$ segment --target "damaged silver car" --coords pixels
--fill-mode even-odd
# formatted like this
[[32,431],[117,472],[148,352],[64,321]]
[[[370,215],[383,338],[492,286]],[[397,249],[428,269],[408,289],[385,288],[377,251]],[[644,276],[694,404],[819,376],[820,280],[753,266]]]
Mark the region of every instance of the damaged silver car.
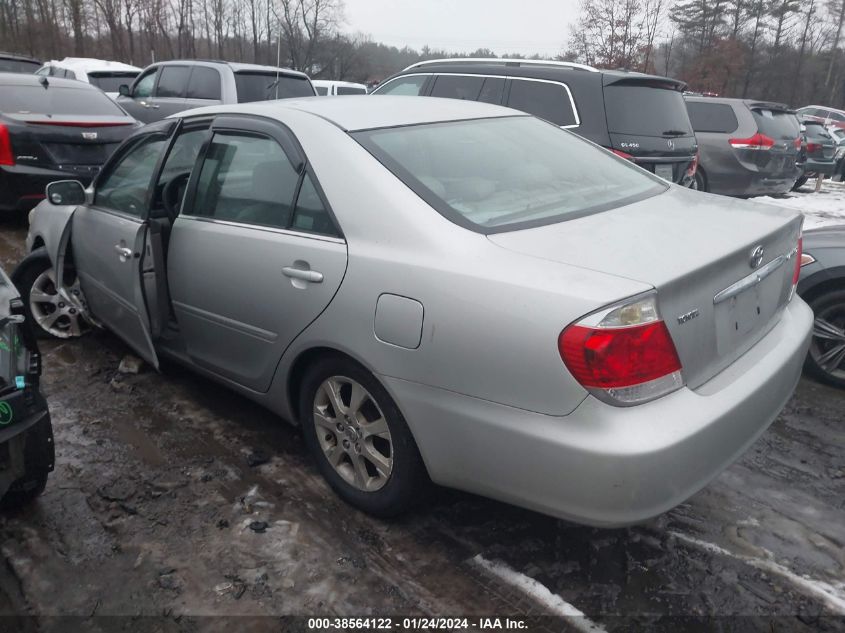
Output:
[[323,475],[340,497],[382,517],[407,509],[430,480],[584,523],[607,526],[629,524],[660,514],[688,498],[742,454],[771,424],[795,387],[808,344],[813,314],[795,293],[800,261],[801,216],[789,210],[706,195],[667,183],[571,133],[523,113],[482,103],[390,96],[377,99],[294,100],[197,109],[143,128],[117,150],[90,189],[69,181],[50,185],[46,199],[32,212],[27,257],[14,272],[29,312],[45,333],[72,338],[93,324],[110,329],[155,368],[163,356],[184,364],[298,423]]

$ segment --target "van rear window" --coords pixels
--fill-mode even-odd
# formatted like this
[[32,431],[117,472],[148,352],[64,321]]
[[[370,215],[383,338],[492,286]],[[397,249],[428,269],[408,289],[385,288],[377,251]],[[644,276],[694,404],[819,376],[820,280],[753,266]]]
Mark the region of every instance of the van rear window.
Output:
[[783,140],[793,140],[799,136],[800,126],[797,117],[791,112],[759,108],[755,108],[751,110],[760,132],[774,139]]
[[682,94],[678,91],[647,86],[626,84],[605,86],[604,91],[608,130],[613,133],[635,136],[693,136],[690,121]]

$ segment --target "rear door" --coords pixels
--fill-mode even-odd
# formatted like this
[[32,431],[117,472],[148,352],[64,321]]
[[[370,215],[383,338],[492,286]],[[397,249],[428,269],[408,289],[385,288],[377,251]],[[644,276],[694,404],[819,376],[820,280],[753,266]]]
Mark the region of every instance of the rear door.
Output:
[[[737,150],[743,157],[745,161],[751,161],[763,175],[775,179],[797,179],[797,164],[800,151],[800,132],[798,119],[792,111],[780,108],[775,104],[755,104],[750,107],[760,134],[771,141],[759,145],[760,150]],[[732,139],[732,143],[736,148],[736,143]]]
[[143,359],[157,368],[158,362],[151,338],[149,321],[142,282],[142,268],[145,264],[148,230],[147,218],[154,175],[167,146],[169,135],[176,126],[176,120],[150,126],[146,133],[129,142],[109,165],[96,184],[93,203],[78,207],[72,218],[72,252],[81,287],[92,315],[120,337]]
[[693,159],[698,149],[681,92],[676,84],[632,77],[620,80],[612,78],[604,87],[604,95],[607,123],[612,149],[627,154],[633,158],[634,162],[668,181],[679,183],[684,182]]
[[318,182],[290,133],[281,124],[249,118],[218,117],[212,125],[213,136],[198,167],[192,174],[185,203],[173,226],[168,253],[167,274],[174,313],[189,356],[196,364],[255,391],[267,391],[281,356],[294,338],[325,309],[339,287],[346,269],[347,251]]
[[476,101],[495,104],[502,104],[506,82],[505,77],[500,77],[477,75],[443,74],[435,76],[433,86],[428,96]]
[[222,103],[222,81],[220,73],[216,68],[196,65],[192,67],[184,104],[185,109],[214,105]]
[[161,70],[152,100],[152,108],[155,112],[153,120],[159,120],[186,109],[186,93],[191,73],[191,66],[183,65],[164,65]]

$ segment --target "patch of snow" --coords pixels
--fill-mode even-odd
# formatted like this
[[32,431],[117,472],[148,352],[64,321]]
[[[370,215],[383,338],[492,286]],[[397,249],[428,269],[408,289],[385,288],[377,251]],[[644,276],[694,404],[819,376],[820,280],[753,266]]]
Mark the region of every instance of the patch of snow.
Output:
[[782,197],[760,196],[750,200],[791,208],[802,212],[805,216],[804,229],[816,228],[824,226],[845,224],[845,183],[825,180],[819,193],[814,191],[814,180],[810,180],[809,183],[796,192],[791,192]]
[[575,629],[583,633],[606,633],[605,629],[593,622],[581,611],[535,580],[514,570],[500,561],[489,561],[480,554],[471,559],[471,563],[479,567],[498,578],[502,581],[521,590],[560,616]]
[[803,591],[803,593],[808,594],[820,599],[834,614],[845,615],[845,583],[839,583],[835,585],[803,575],[798,574],[770,558],[758,558],[734,553],[718,545],[672,530],[670,534],[682,541],[711,553],[733,558],[744,562],[758,569],[781,577]]

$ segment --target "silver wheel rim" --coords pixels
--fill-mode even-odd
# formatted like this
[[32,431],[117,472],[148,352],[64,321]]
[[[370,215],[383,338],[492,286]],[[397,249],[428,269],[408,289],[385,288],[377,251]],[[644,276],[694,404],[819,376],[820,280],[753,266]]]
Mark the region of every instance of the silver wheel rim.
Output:
[[393,448],[391,435],[384,414],[375,399],[361,384],[351,378],[340,376],[332,376],[324,381],[318,388],[314,398],[313,415],[318,442],[328,462],[344,481],[360,491],[371,492],[379,490],[388,482],[393,466]]
[[815,318],[814,322],[810,354],[817,365],[830,376],[840,379],[845,379],[845,305],[836,305],[824,310]]
[[[30,310],[36,323],[44,330],[53,336],[60,338],[71,338],[80,336],[86,329],[86,324],[77,305],[66,296],[58,291],[55,279],[55,273],[52,267],[39,274],[30,288],[29,301]],[[73,294],[79,295],[78,281],[68,289]]]

